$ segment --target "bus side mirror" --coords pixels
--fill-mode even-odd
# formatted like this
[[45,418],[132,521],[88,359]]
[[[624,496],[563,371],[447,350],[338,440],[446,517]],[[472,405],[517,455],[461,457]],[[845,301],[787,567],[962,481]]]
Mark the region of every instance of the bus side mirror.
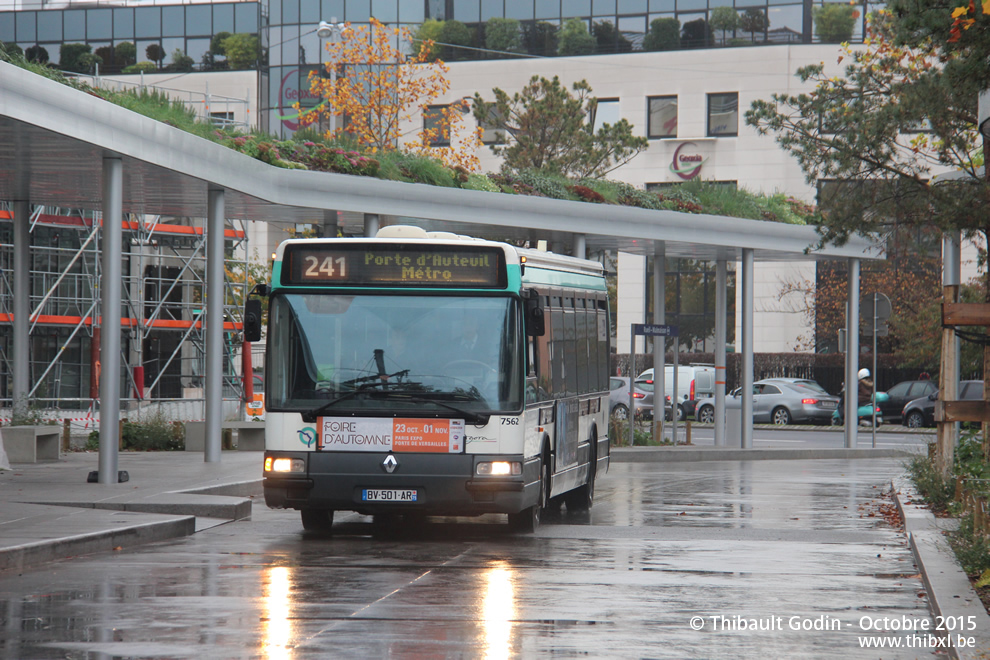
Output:
[[249,297],[245,304],[243,319],[243,327],[244,341],[251,342],[255,342],[260,341],[261,337],[262,323],[262,304],[260,299]]
[[545,332],[544,310],[541,297],[537,291],[530,289],[525,291],[525,321],[526,331],[529,336],[543,336]]

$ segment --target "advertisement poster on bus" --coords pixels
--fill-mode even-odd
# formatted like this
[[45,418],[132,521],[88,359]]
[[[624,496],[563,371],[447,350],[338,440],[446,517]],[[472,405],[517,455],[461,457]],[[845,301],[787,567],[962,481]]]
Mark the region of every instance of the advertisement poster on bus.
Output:
[[374,451],[452,453],[461,453],[464,448],[465,425],[463,420],[402,418],[343,418],[321,417],[318,421],[317,451]]

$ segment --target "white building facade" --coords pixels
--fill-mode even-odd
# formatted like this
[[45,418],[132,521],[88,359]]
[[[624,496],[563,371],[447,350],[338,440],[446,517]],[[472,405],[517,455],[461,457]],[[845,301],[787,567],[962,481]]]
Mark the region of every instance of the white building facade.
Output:
[[[840,74],[839,46],[803,44],[588,56],[582,57],[450,63],[448,102],[479,93],[486,99],[493,99],[492,88],[500,88],[511,96],[536,75],[559,78],[568,87],[576,81],[587,80],[610,122],[622,117],[631,122],[636,135],[648,136],[671,132],[671,99],[675,100],[673,137],[651,137],[648,149],[608,176],[641,188],[652,188],[684,181],[674,170],[699,163],[698,178],[732,184],[763,195],[779,193],[814,204],[816,193],[793,158],[778,147],[771,136],[761,136],[745,123],[744,114],[754,100],[770,98],[773,93],[793,94],[809,89],[794,75],[801,66],[824,62],[827,70]],[[815,265],[810,262],[774,262],[755,265],[754,351],[761,352],[796,351],[802,338],[811,332],[800,301],[780,293],[786,281],[815,280]],[[646,303],[646,258],[620,253],[616,347],[619,353],[629,352],[629,323],[644,323]],[[482,171],[498,171],[500,160],[486,148],[481,153]],[[664,114],[655,113],[651,124],[651,103],[656,107],[656,99],[664,99]]]

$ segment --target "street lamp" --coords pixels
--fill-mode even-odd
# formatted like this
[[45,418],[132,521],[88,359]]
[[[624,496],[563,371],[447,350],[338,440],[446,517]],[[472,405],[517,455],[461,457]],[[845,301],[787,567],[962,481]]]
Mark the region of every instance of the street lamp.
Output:
[[[323,21],[320,22],[317,30],[318,37],[322,40],[328,39],[333,39],[341,35],[345,31],[349,29],[345,23],[338,23],[336,17],[331,17],[331,22]],[[330,134],[332,135],[336,129],[336,107],[332,105],[330,116]],[[330,67],[330,82],[331,90],[335,90],[336,76],[336,66],[335,64]],[[322,56],[323,48],[321,43],[320,67],[322,70]]]

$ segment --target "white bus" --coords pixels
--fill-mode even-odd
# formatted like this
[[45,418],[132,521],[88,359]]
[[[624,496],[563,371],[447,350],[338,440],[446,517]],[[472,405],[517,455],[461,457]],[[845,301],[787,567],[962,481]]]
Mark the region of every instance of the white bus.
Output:
[[[545,507],[566,504],[569,510],[589,509],[594,501],[595,479],[609,468],[608,405],[609,322],[607,292],[602,266],[597,262],[449,234],[431,235],[413,226],[383,228],[376,238],[287,240],[276,251],[271,285],[256,288],[255,294],[267,297],[265,501],[269,507],[299,509],[305,530],[330,530],[335,511],[353,511],[387,520],[390,514],[457,515],[506,514],[517,531],[533,532]],[[261,336],[261,300],[254,296],[245,309],[245,339],[256,342]]]

